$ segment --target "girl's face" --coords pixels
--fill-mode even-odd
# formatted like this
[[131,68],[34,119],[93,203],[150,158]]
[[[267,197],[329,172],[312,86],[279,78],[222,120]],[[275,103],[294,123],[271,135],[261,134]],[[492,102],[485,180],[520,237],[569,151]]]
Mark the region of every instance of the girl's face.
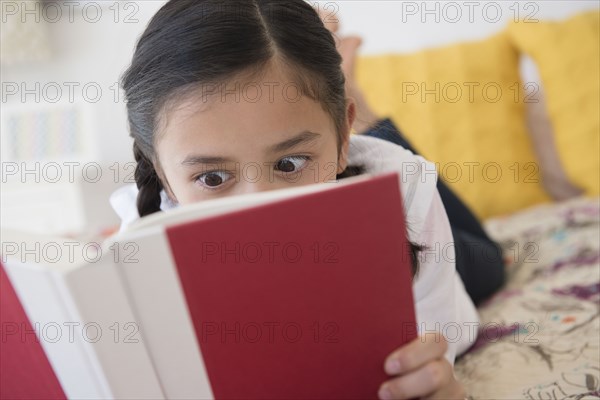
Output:
[[[348,132],[344,132],[343,146],[338,154],[338,137],[332,117],[325,112],[319,103],[298,93],[297,85],[290,81],[276,64],[267,70],[260,81],[249,83],[232,81],[222,86],[210,96],[191,96],[170,108],[161,120],[155,148],[162,177],[170,197],[182,205],[214,198],[330,181],[346,168],[349,130],[354,119],[354,105],[351,101],[347,107],[347,120]],[[227,91],[221,90],[226,85]]]

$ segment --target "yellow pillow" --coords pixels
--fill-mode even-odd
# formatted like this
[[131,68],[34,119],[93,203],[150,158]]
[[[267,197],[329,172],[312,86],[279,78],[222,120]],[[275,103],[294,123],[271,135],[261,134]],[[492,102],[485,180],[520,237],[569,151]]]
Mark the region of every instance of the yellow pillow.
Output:
[[587,195],[600,195],[600,12],[596,10],[591,12],[586,12],[561,22],[512,23],[509,27],[510,36],[519,49],[533,58],[539,70],[547,102],[547,107],[550,119],[553,125],[558,154],[571,182],[584,190]]
[[512,46],[506,33],[501,33],[482,41],[463,43],[406,55],[389,55],[362,57],[357,60],[356,73],[359,86],[365,91],[365,96],[378,115],[391,117],[404,135],[425,158],[438,163],[438,171],[455,193],[463,199],[480,218],[510,213],[529,206],[550,200],[541,184],[539,169],[525,125],[524,89],[519,77],[518,54]]

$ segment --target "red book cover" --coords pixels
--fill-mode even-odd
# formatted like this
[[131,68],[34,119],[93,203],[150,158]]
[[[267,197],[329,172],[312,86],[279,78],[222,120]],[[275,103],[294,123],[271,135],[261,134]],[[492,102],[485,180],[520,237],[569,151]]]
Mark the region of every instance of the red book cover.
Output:
[[29,320],[1,263],[0,264],[0,399],[65,399],[66,397]]
[[167,234],[215,399],[290,399],[361,399],[376,398],[380,385],[389,378],[383,368],[385,358],[395,349],[417,336],[412,291],[411,262],[397,174],[388,174],[357,183],[207,219],[168,228]]

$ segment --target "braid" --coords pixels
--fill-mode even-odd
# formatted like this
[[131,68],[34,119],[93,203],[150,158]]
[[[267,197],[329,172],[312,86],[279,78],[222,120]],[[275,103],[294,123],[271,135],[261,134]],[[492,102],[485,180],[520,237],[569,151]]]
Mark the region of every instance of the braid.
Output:
[[141,217],[160,211],[162,185],[154,167],[152,163],[141,150],[137,142],[138,141],[134,141],[134,156],[137,163],[134,176],[138,188],[137,205],[138,212]]

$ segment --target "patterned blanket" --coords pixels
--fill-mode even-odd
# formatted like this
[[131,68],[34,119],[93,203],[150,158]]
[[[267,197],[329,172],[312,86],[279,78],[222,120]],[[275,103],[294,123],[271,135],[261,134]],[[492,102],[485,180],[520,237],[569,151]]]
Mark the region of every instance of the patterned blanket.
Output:
[[485,225],[490,235],[502,245],[506,259],[508,279],[505,287],[479,308],[481,319],[478,340],[468,352],[456,362],[456,376],[464,383],[470,395],[475,399],[585,399],[600,398],[600,198],[591,199],[579,198],[567,202],[540,206],[507,217],[488,220]]

